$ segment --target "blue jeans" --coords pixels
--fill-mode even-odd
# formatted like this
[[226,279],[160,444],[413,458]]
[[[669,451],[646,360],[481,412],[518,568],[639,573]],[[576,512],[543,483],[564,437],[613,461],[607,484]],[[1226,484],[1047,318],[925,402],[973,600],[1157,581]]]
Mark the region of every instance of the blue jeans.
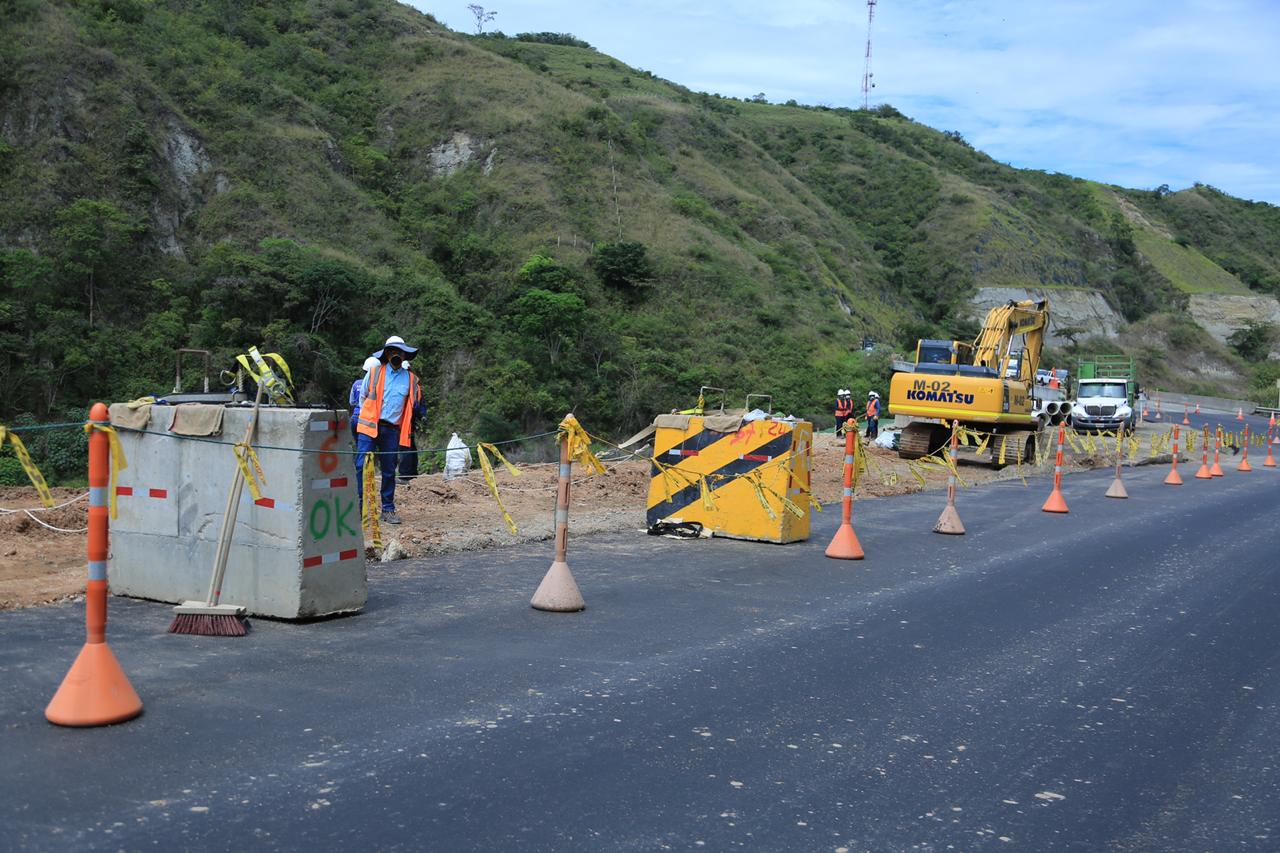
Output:
[[395,512],[394,496],[396,483],[396,472],[399,455],[399,427],[379,421],[376,440],[362,433],[357,435],[355,462],[357,490],[363,508],[364,467],[366,455],[373,451],[381,474],[381,504],[383,512]]

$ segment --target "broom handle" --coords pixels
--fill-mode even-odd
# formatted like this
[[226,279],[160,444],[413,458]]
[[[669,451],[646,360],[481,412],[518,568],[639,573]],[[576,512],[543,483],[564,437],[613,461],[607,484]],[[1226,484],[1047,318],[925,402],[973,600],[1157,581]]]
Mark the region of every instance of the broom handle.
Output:
[[[237,464],[223,517],[223,524],[220,534],[206,604],[211,607],[217,605],[220,597],[221,586],[229,557],[244,479],[242,468]],[[242,443],[248,444],[252,439],[257,424],[262,388],[259,384],[249,425]]]

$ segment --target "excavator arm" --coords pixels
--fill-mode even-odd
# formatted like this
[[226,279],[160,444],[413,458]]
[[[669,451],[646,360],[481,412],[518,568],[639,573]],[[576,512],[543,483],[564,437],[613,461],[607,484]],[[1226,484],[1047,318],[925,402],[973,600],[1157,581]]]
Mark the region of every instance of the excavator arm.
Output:
[[1049,311],[1047,300],[1026,300],[1019,302],[1011,301],[990,311],[985,319],[983,328],[974,343],[974,364],[995,369],[1000,377],[1005,376],[1013,350],[1011,345],[1018,336],[1025,335],[1025,344],[1018,377],[1032,382],[1038,368]]

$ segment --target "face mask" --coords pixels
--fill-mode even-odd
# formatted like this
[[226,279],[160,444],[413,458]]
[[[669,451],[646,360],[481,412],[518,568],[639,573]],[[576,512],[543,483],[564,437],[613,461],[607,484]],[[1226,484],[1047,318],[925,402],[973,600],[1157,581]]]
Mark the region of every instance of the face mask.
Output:
[[401,366],[403,361],[402,357],[397,355],[390,357],[389,362],[392,368],[398,370]]

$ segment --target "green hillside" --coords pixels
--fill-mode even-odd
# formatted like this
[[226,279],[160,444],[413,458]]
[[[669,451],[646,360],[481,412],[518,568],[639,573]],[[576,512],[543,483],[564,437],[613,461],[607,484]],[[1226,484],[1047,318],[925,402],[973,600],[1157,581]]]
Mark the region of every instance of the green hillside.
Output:
[[[688,401],[701,383],[773,393],[783,411],[821,413],[835,387],[884,383],[888,359],[855,352],[863,334],[885,342],[973,331],[957,318],[977,285],[1091,286],[1131,320],[1181,307],[1188,291],[1242,287],[1274,290],[1277,258],[1276,208],[1255,207],[1202,187],[1171,195],[1106,189],[1067,176],[1014,170],[975,150],[958,135],[923,127],[887,106],[870,111],[756,103],[689,91],[563,36],[464,36],[393,0],[270,0],[253,4],[172,0],[0,0],[0,420],[55,418],[93,398],[121,399],[169,388],[172,350],[183,345],[213,349],[221,359],[260,343],[288,357],[310,402],[341,401],[364,356],[392,333],[417,343],[434,435],[468,429],[494,440],[544,427],[572,409],[597,430],[623,430]],[[1118,192],[1170,237],[1134,227],[1105,196]]]

